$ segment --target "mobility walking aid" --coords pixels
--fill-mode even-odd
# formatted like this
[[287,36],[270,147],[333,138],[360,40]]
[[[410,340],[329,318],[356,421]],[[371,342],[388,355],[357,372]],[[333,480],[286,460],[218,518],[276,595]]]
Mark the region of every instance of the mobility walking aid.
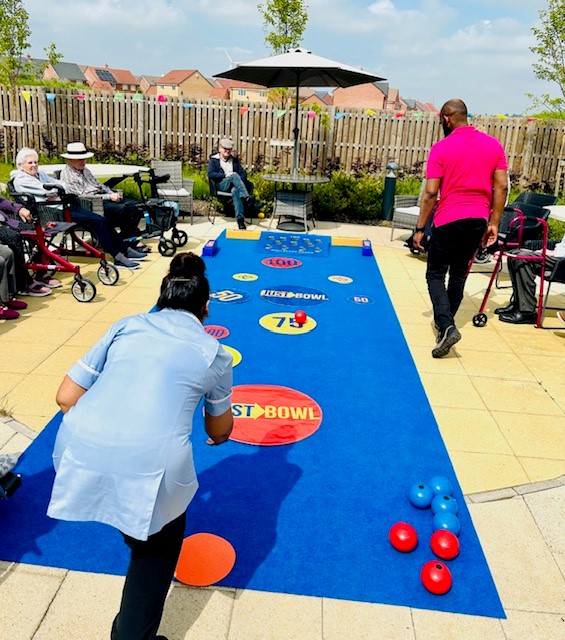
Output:
[[[488,320],[487,315],[484,313],[490,292],[494,283],[498,281],[498,277],[502,267],[504,256],[508,255],[510,251],[522,248],[525,242],[534,240],[541,239],[541,253],[530,255],[512,255],[512,259],[541,262],[540,287],[538,310],[538,318],[536,326],[540,326],[544,298],[543,293],[548,232],[547,223],[549,211],[538,206],[521,203],[516,208],[510,207],[505,208],[499,227],[499,236],[494,254],[496,258],[492,274],[478,313],[474,315],[472,320],[475,327],[484,327]],[[469,271],[474,261],[470,261]]]
[[[177,224],[179,212],[178,203],[169,201],[158,195],[158,185],[169,181],[169,175],[156,176],[154,169],[148,169],[143,176],[140,171],[132,176],[138,186],[142,203],[141,204],[145,221],[145,231],[137,239],[159,237],[158,250],[162,256],[171,256],[175,254],[178,247],[186,246],[188,240],[188,234],[181,230],[177,229]],[[166,239],[165,233],[171,230],[171,239]]]
[[26,246],[28,259],[26,265],[33,272],[67,272],[75,274],[71,290],[72,295],[78,302],[89,302],[96,296],[96,288],[93,282],[81,275],[80,267],[67,260],[64,256],[80,256],[99,259],[100,265],[97,271],[98,278],[102,284],[110,286],[116,284],[119,279],[118,269],[106,261],[105,253],[94,247],[76,233],[77,223],[72,222],[70,204],[77,200],[76,196],[65,193],[63,189],[57,185],[44,185],[46,189],[52,189],[57,191],[60,200],[39,204],[33,196],[18,193],[14,191],[13,186],[10,182],[8,186],[13,198],[30,210],[32,217],[31,224],[20,224],[20,232]]

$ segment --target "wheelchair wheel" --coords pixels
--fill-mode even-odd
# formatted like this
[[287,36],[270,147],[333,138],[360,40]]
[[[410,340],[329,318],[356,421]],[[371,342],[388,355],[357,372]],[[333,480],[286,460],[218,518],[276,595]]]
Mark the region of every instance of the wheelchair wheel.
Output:
[[178,247],[181,247],[186,245],[188,241],[188,234],[181,230],[173,229],[171,239],[174,244]]
[[113,265],[109,264],[105,261],[102,261],[98,269],[97,274],[99,281],[106,286],[110,286],[114,285],[118,282],[119,278],[119,272],[117,268]]
[[158,242],[158,250],[161,255],[166,257],[173,256],[176,252],[176,247],[174,243],[170,240],[163,238]]
[[487,319],[488,321],[487,315],[483,313],[479,313],[475,315],[474,315],[472,320],[475,327],[484,327],[487,323]]
[[95,297],[96,293],[96,288],[94,284],[87,279],[81,277],[77,277],[71,288],[72,296],[79,302],[89,302]]

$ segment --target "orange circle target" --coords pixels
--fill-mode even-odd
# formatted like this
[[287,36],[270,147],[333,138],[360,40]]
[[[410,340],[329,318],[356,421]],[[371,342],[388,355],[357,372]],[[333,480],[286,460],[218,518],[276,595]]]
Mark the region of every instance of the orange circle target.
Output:
[[234,427],[229,439],[248,444],[269,446],[290,444],[305,439],[311,435],[320,427],[322,420],[322,411],[320,406],[309,396],[292,388],[274,385],[259,385],[249,384],[234,386],[232,392],[232,409],[234,417]]
[[218,582],[229,574],[235,563],[236,555],[234,547],[225,539],[214,534],[206,533],[196,533],[184,539],[175,572],[175,578],[185,584],[192,586],[209,586]]

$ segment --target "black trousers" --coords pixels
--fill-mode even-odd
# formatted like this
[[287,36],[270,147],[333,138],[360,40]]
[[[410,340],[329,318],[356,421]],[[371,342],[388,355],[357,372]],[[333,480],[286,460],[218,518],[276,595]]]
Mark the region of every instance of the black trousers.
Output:
[[103,251],[115,257],[119,253],[126,253],[127,246],[106,218],[88,211],[77,205],[71,205],[71,219],[81,227],[86,229],[94,235],[102,247]]
[[139,222],[143,216],[143,211],[139,208],[140,202],[132,199],[124,199],[120,202],[115,202],[108,200],[103,201],[104,215],[113,227],[119,227],[121,238],[129,238],[137,236],[140,232],[138,226]]
[[14,255],[16,286],[18,292],[26,291],[33,282],[33,280],[29,275],[27,268],[25,266],[25,255],[23,242],[22,238],[17,230],[7,225],[0,225],[0,243],[7,245],[12,251]]
[[175,570],[184,537],[186,518],[186,512],[168,524],[159,532],[151,536],[145,541],[139,541],[124,534],[125,543],[131,548],[131,558],[122,595],[120,610],[114,621],[111,633],[111,640],[153,640],[156,636],[163,612],[165,601]]
[[[485,232],[487,223],[485,219],[467,218],[433,228],[428,255],[426,276],[429,292],[433,307],[435,324],[441,332],[451,325],[455,324],[454,318],[462,301],[469,263],[477,249]],[[446,289],[446,277],[449,273],[448,284]]]
[[[510,278],[511,278],[516,308],[523,313],[532,313],[536,311],[538,301],[536,293],[536,286],[535,277],[541,275],[541,261],[531,261],[516,259],[512,258],[512,254],[520,256],[531,255],[541,255],[541,251],[534,251],[523,249],[511,252],[508,256],[507,263]],[[555,268],[557,261],[553,256],[546,256],[546,263],[545,268],[548,275]]]

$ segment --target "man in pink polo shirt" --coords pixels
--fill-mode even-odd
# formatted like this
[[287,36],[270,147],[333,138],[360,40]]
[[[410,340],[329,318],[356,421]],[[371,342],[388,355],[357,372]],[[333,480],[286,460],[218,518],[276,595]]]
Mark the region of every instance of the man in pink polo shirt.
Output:
[[[479,245],[488,246],[496,242],[499,222],[505,204],[508,187],[507,162],[504,150],[499,141],[468,124],[466,105],[459,98],[445,102],[439,114],[445,138],[434,144],[429,153],[426,174],[426,185],[422,200],[413,246],[420,249],[424,228],[434,209],[433,228],[428,254],[426,278],[433,307],[435,324],[438,334],[436,345],[432,352],[434,358],[444,357],[461,338],[454,319],[463,297],[468,265]],[[449,272],[449,281],[446,289],[446,276]]]

